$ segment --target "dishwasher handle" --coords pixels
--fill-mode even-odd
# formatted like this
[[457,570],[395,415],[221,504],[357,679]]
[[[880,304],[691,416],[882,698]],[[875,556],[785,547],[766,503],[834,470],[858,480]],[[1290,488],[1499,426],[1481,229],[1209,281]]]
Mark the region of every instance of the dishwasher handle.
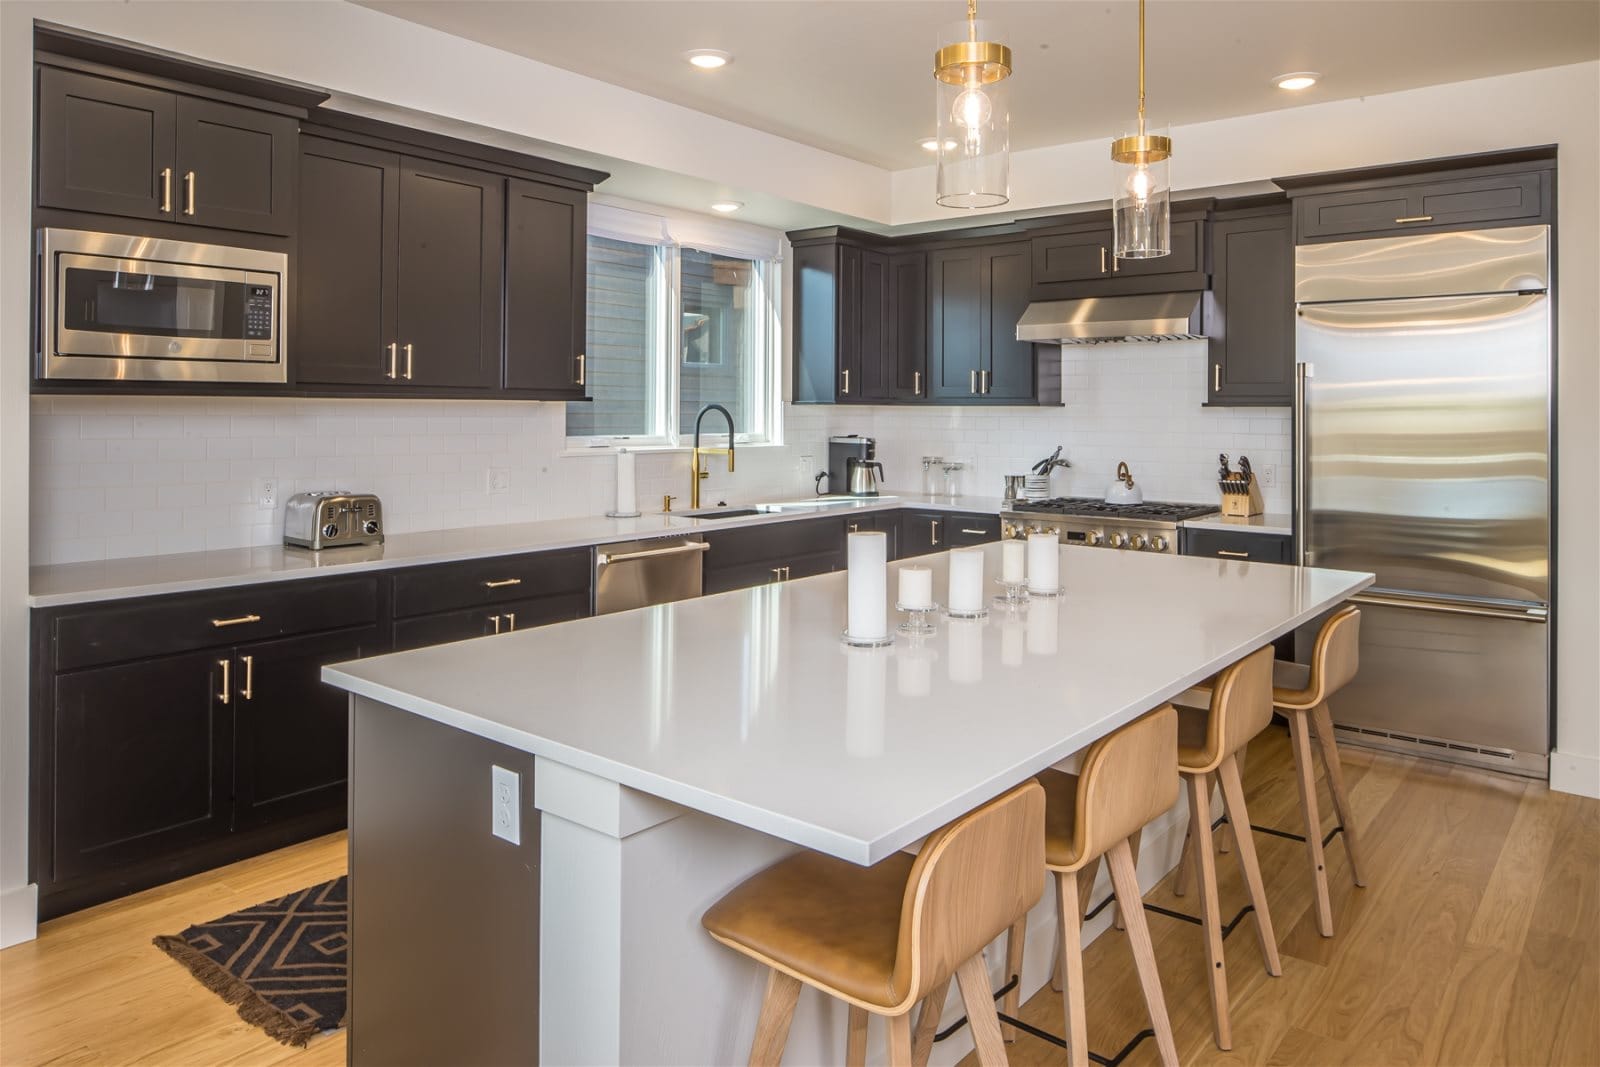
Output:
[[702,553],[708,551],[711,547],[709,543],[701,541],[683,543],[664,548],[615,553],[597,552],[596,562],[599,566],[664,556],[688,553]]

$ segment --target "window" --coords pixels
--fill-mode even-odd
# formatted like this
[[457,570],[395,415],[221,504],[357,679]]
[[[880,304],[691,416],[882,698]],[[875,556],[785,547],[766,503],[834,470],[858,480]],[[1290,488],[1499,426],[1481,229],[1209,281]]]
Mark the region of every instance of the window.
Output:
[[[587,371],[590,400],[567,405],[567,435],[575,448],[616,445],[675,446],[692,437],[696,417],[707,404],[720,404],[732,414],[740,443],[762,443],[777,440],[779,333],[776,293],[779,268],[775,245],[771,256],[723,252],[723,242],[711,240],[680,244],[651,234],[637,222],[625,236],[594,233],[588,239]],[[721,419],[706,424],[721,432]]]

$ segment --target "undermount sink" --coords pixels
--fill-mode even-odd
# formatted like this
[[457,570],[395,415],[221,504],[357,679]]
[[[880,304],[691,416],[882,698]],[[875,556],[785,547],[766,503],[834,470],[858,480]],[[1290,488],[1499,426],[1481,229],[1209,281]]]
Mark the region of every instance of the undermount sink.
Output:
[[811,512],[856,506],[861,504],[894,501],[896,497],[879,495],[875,497],[859,497],[837,496],[736,507],[721,506],[671,513],[681,518],[720,519],[772,514]]
[[740,517],[747,517],[763,513],[755,508],[743,507],[737,508],[721,507],[674,513],[679,517],[705,519],[722,519]]

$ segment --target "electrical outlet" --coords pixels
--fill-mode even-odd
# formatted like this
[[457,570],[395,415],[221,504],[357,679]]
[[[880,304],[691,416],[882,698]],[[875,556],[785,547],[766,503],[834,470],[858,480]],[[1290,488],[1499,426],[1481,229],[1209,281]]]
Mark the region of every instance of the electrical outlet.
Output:
[[492,834],[515,845],[520,844],[520,774],[494,764],[491,769],[492,789]]
[[1258,471],[1260,486],[1263,488],[1272,488],[1275,486],[1277,473],[1275,464],[1266,464]]
[[278,493],[278,483],[276,479],[268,478],[255,479],[254,488],[254,496],[258,507],[266,509],[276,508]]
[[487,491],[491,494],[509,492],[511,485],[511,472],[505,468],[489,468],[487,474]]

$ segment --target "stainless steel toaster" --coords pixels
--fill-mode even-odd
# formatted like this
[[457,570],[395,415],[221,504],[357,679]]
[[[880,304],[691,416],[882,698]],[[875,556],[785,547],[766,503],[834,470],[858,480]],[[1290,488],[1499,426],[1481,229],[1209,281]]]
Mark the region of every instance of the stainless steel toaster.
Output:
[[317,550],[335,547],[381,544],[384,539],[382,524],[381,503],[376,495],[334,490],[297,493],[287,501],[284,522],[284,544]]

